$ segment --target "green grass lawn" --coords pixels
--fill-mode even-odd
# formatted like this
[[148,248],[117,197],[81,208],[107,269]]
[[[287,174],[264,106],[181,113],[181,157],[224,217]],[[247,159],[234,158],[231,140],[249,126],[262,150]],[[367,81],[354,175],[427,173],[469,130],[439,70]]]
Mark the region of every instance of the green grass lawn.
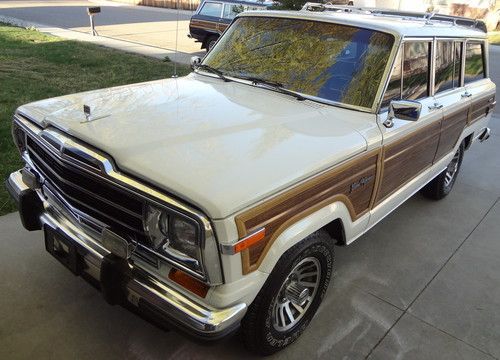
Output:
[[500,45],[500,31],[495,31],[497,32],[490,32],[488,35],[488,39],[490,44],[499,45]]
[[[118,51],[82,42],[69,41],[30,30],[10,26],[0,23],[0,177],[3,181],[0,185],[0,215],[15,211],[15,206],[4,187],[3,182],[11,172],[22,166],[19,155],[13,144],[10,133],[12,114],[19,105],[41,99],[77,92],[170,77],[173,72],[173,64],[150,58]],[[183,75],[189,72],[188,66],[178,66],[179,75]]]

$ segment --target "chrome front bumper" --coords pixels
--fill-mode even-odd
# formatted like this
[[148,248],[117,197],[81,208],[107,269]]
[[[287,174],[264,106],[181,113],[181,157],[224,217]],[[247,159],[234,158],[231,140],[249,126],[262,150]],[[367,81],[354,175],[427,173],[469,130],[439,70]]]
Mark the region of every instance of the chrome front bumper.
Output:
[[[246,311],[246,304],[242,303],[223,309],[214,308],[194,301],[147,272],[127,262],[125,272],[121,266],[118,275],[120,280],[118,286],[115,282],[109,286],[103,281],[103,268],[113,256],[107,250],[86,231],[65,216],[50,204],[37,197],[40,202],[39,206],[21,206],[24,198],[28,198],[32,203],[36,192],[24,184],[21,171],[13,172],[5,183],[9,192],[19,205],[21,218],[25,227],[29,224],[33,224],[34,219],[39,222],[39,229],[49,229],[59,233],[74,244],[83,263],[82,274],[98,282],[103,293],[118,292],[122,300],[117,302],[135,306],[139,311],[143,310],[149,317],[154,316],[156,321],[166,322],[177,327],[191,335],[206,339],[218,339],[230,333],[238,328],[240,322]],[[31,208],[36,209],[36,213],[26,214]],[[35,230],[32,225],[28,230]]]

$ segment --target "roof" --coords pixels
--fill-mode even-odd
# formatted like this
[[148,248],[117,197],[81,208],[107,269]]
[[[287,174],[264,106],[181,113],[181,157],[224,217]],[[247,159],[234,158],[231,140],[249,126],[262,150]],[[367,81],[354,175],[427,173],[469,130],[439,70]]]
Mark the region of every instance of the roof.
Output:
[[[463,22],[467,21],[471,24],[482,24],[472,19],[435,15],[436,19],[432,17],[429,19],[432,14],[419,13],[408,13],[405,16],[400,13],[383,10],[370,9],[352,8],[354,11],[311,11],[307,10],[293,11],[248,11],[240,14],[239,16],[263,16],[292,18],[325,21],[371,29],[391,33],[395,35],[411,37],[430,37],[435,36],[469,38],[486,38],[486,33],[472,25],[461,25],[461,21]],[[448,20],[452,18],[458,19],[458,21]]]

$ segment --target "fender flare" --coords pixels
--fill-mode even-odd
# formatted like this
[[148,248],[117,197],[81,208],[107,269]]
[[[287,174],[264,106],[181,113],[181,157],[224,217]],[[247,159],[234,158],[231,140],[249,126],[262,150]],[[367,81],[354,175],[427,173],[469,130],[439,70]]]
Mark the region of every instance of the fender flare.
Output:
[[353,222],[347,206],[342,201],[337,201],[312,213],[287,227],[273,242],[258,269],[258,270],[266,273],[270,273],[283,253],[301,241],[309,235],[336,220],[340,220],[344,227],[346,239],[353,238],[367,226],[369,218],[368,213]]

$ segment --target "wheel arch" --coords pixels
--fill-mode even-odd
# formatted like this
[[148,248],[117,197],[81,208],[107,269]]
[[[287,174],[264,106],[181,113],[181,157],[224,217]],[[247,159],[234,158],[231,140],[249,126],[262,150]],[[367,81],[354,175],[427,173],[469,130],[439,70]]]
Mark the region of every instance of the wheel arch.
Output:
[[463,139],[464,147],[465,150],[467,150],[471,147],[473,140],[474,133],[471,133]]
[[273,242],[259,267],[259,270],[267,273],[271,272],[281,256],[289,249],[316,231],[323,229],[328,232],[334,244],[346,244],[346,238],[352,230],[352,220],[348,209],[343,202],[337,201],[322,208],[312,213],[287,227],[283,232],[281,232]]

